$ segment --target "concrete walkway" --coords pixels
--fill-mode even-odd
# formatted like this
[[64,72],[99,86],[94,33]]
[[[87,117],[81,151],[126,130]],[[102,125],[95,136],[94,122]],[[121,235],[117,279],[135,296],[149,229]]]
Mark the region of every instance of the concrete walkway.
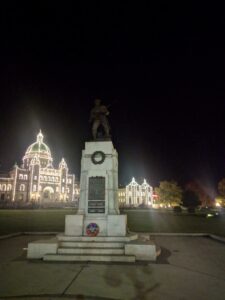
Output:
[[203,237],[172,237],[156,236],[153,238],[157,244],[161,246],[162,250],[162,254],[156,263],[117,264],[87,263],[48,263],[40,261],[26,261],[26,252],[22,249],[27,247],[27,243],[32,240],[50,238],[47,236],[19,236],[13,238],[0,241],[0,299],[114,299],[139,299],[143,300],[148,299],[218,299],[225,300],[225,244]]

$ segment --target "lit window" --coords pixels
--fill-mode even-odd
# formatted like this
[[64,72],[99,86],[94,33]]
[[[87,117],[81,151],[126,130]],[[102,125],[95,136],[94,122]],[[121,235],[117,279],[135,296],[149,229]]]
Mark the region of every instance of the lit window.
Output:
[[33,191],[36,192],[37,188],[37,186],[35,185],[33,185]]
[[23,179],[23,174],[19,174],[19,179]]
[[67,189],[67,193],[70,193],[70,189],[68,187]]
[[59,187],[57,185],[56,190],[56,192],[59,192]]
[[25,191],[25,185],[23,184],[21,184],[19,190],[21,191]]
[[63,184],[65,181],[64,177],[62,180]]
[[62,192],[63,194],[65,190],[63,186],[62,188]]
[[28,177],[25,173],[24,178],[25,181],[26,179],[27,181]]
[[34,180],[37,180],[37,176],[34,176]]
[[7,186],[7,191],[11,191],[12,187],[11,183],[10,185],[9,183]]
[[39,191],[42,191],[42,186],[40,184],[39,189]]

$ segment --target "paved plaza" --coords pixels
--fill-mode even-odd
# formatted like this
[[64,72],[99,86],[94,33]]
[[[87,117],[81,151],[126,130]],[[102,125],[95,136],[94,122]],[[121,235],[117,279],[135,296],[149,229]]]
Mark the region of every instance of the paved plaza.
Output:
[[48,238],[50,236],[34,236],[25,235],[7,239],[0,240],[0,299],[115,299],[205,299],[225,299],[225,244],[205,237],[190,237],[156,236],[152,237],[160,247],[163,252],[156,263],[117,264],[89,263],[48,263],[40,261],[26,261],[26,249],[28,242],[39,239]]

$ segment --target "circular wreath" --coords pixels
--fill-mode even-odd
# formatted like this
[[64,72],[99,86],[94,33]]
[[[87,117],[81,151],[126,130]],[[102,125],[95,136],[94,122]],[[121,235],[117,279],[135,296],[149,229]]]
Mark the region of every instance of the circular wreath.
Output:
[[88,224],[86,228],[86,232],[88,236],[93,237],[97,236],[99,232],[99,226],[95,223],[92,223]]
[[[104,162],[105,158],[105,153],[101,151],[96,151],[92,154],[91,159],[94,164],[100,164]],[[100,154],[101,155],[101,159],[100,160],[96,160],[96,156]]]

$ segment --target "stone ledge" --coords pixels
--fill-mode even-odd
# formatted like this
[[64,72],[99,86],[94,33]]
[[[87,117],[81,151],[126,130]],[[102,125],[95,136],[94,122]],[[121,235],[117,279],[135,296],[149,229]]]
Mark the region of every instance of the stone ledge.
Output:
[[137,241],[132,241],[126,244],[125,245],[125,255],[133,255],[135,256],[136,260],[149,261],[156,261],[158,250],[157,252],[156,245],[152,242],[148,241],[136,240]]
[[44,255],[49,254],[55,254],[57,253],[58,245],[58,240],[55,238],[51,238],[53,239],[45,240],[39,240],[29,243],[28,242],[27,258],[30,259],[40,259],[44,257]]
[[95,242],[93,241],[100,242],[128,242],[132,240],[136,240],[138,237],[138,235],[134,233],[132,235],[131,233],[124,236],[98,236],[94,237],[84,236],[67,236],[63,234],[58,234],[57,237],[59,241],[63,241],[74,242],[78,241],[83,242],[81,241],[88,242]]

